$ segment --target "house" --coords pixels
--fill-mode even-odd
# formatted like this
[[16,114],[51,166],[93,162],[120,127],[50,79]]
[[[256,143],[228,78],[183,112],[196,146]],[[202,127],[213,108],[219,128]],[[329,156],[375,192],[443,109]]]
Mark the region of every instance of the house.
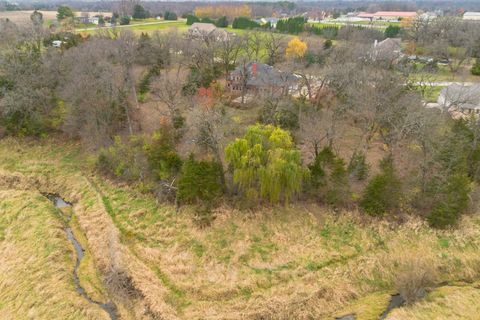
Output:
[[99,18],[98,16],[92,17],[87,16],[89,15],[83,15],[81,16],[76,18],[78,22],[78,23],[85,24],[93,24],[98,25],[99,23]]
[[386,61],[393,62],[397,60],[402,56],[402,52],[401,39],[397,38],[388,38],[379,42],[376,39],[373,46],[372,55],[372,60],[376,61],[380,60],[381,61]]
[[391,11],[379,11],[373,14],[373,19],[375,20],[379,20],[398,21],[404,19],[412,19],[418,16],[416,12],[411,12]]
[[269,24],[272,28],[276,28],[276,27],[278,20],[277,18],[259,18],[261,19],[256,19],[255,22],[256,22],[262,26]]
[[357,17],[366,19],[375,20],[400,21],[398,20],[405,19],[411,19],[417,17],[417,13],[415,12],[410,12],[388,11],[379,11],[375,13],[370,13],[362,12],[357,15]]
[[463,20],[469,20],[476,21],[480,21],[480,12],[465,12],[463,16]]
[[298,90],[298,79],[296,75],[287,72],[283,72],[273,67],[266,64],[255,62],[250,62],[250,63],[237,67],[227,78],[227,88],[229,88],[232,93],[246,93],[255,95],[262,94],[277,96],[291,94]]
[[358,14],[357,17],[360,18],[373,20],[374,16],[374,15],[375,14],[371,13],[362,12]]
[[438,104],[442,109],[450,111],[458,111],[464,114],[480,114],[480,84],[468,86],[461,84],[452,84],[442,90],[437,101]]
[[215,41],[224,41],[230,39],[230,34],[224,30],[216,27],[214,24],[208,23],[193,23],[190,27],[186,36],[190,39],[199,39],[201,40],[212,39]]

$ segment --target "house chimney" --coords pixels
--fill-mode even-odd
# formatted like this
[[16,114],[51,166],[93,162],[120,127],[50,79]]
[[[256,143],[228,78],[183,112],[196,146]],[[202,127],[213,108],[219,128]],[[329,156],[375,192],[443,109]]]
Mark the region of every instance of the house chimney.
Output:
[[257,68],[257,66],[256,62],[252,64],[252,76],[256,76]]

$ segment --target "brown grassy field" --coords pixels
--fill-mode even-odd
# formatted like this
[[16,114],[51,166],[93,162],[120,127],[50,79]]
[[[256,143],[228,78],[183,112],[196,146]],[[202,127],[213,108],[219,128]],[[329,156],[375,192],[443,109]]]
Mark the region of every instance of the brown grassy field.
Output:
[[0,266],[0,319],[108,319],[102,310],[91,305],[75,292],[71,273],[74,267],[74,258],[73,249],[64,234],[58,214],[47,199],[35,192],[15,190],[2,187],[0,191],[0,252],[2,259]]
[[[212,226],[201,230],[194,222],[193,208],[185,207],[176,212],[174,207],[157,204],[152,197],[107,180],[91,172],[93,160],[84,155],[78,146],[47,140],[30,142],[7,139],[0,142],[0,197],[19,208],[27,202],[24,195],[37,200],[39,191],[57,193],[73,203],[79,231],[83,235],[93,263],[85,274],[99,273],[106,284],[107,295],[117,303],[122,319],[150,319],[156,317],[163,319],[332,319],[337,316],[355,313],[358,319],[377,319],[387,306],[391,294],[411,291],[412,287],[426,290],[427,297],[419,302],[393,311],[387,319],[441,319],[445,310],[460,316],[449,319],[468,319],[476,305],[478,290],[475,284],[480,278],[480,215],[465,216],[457,230],[434,231],[414,216],[401,225],[378,220],[369,220],[356,211],[336,213],[327,208],[306,204],[285,208],[267,208],[252,212],[245,212],[226,207],[218,209]],[[64,273],[64,278],[46,275],[59,272],[41,269],[55,256],[64,256],[69,252],[68,245],[53,216],[45,216],[45,209],[52,210],[46,201],[39,199],[21,220],[11,220],[20,210],[2,206],[0,221],[0,245],[5,261],[0,268],[13,268],[15,273],[0,272],[0,288],[9,288],[6,295],[1,289],[0,318],[9,318],[13,306],[17,318],[26,317],[33,303],[17,305],[15,296],[29,295],[22,276],[29,273],[29,283],[42,289],[35,300],[47,305],[52,297],[48,293],[60,286],[65,292],[60,295],[70,307],[62,309],[63,313],[87,312],[91,306],[85,306],[74,292],[65,269],[71,270],[71,261],[56,264]],[[41,242],[53,243],[45,254],[38,250],[38,274],[19,267],[32,262],[31,254],[17,255],[9,249],[13,243],[26,252]],[[17,224],[24,227],[16,233],[24,240],[10,242],[5,231]],[[112,283],[112,274],[121,274],[121,287],[130,289],[123,294]],[[48,231],[35,234],[32,228],[25,228],[26,223],[33,224],[48,221],[40,226]],[[57,318],[53,310],[48,318]]]
[[[30,21],[30,16],[33,11],[34,10],[30,11],[26,10],[28,11],[0,11],[0,19],[8,19],[15,23],[25,23]],[[57,11],[40,11],[43,15],[43,17],[44,21],[55,20],[56,18]],[[90,16],[91,16],[95,15],[100,13],[99,12],[89,12]],[[76,16],[80,16],[81,12],[75,12]],[[111,15],[111,13],[102,13],[100,14],[107,15]]]

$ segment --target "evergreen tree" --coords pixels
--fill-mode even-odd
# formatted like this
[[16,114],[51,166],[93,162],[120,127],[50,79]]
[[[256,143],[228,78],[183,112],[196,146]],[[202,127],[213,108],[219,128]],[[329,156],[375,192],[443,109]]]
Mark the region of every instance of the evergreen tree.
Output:
[[348,199],[349,192],[348,177],[344,162],[341,158],[337,157],[329,147],[325,147],[315,158],[314,162],[309,166],[310,172],[310,179],[311,189],[314,193],[316,197],[329,204],[344,204]]
[[164,15],[164,20],[169,20],[171,21],[178,20],[176,13],[171,11],[166,11]]
[[235,18],[232,24],[232,28],[237,29],[253,29],[258,28],[261,26],[258,23],[246,17],[237,17],[239,18]]
[[438,228],[445,228],[456,224],[461,214],[468,207],[469,193],[472,191],[471,182],[466,175],[453,175],[448,178],[446,185],[442,189],[442,195],[439,202],[437,203],[428,216],[427,219],[431,226]]
[[276,27],[277,30],[281,32],[292,34],[297,34],[302,32],[306,29],[305,28],[306,19],[302,17],[296,17],[292,18],[284,19],[278,21]]
[[74,18],[74,13],[70,7],[66,6],[59,6],[57,10],[57,18],[59,21],[64,19],[67,18]]
[[145,10],[143,6],[139,4],[137,4],[134,6],[132,18],[135,19],[144,19],[149,18],[150,14],[147,10]]
[[477,58],[475,63],[472,67],[471,72],[472,75],[480,76],[480,58]]
[[120,19],[120,25],[129,25],[130,23],[130,17],[126,16],[122,16]]
[[177,198],[181,203],[196,204],[202,204],[213,205],[211,203],[223,195],[224,187],[222,184],[222,179],[223,169],[219,163],[211,161],[196,161],[191,154],[187,161],[185,161],[182,167],[181,176],[178,182],[178,187]]
[[188,25],[192,25],[193,23],[200,22],[200,19],[194,15],[188,15],[187,18],[187,20],[186,24]]
[[370,181],[365,190],[361,200],[360,205],[367,214],[375,216],[380,216],[390,212],[392,210],[398,208],[400,197],[401,187],[401,183],[394,171],[393,161],[391,158],[387,158],[381,161],[381,173],[377,175]]
[[401,28],[402,27],[394,25],[390,25],[385,29],[384,33],[385,37],[390,38],[394,38],[398,36],[400,34]]
[[228,27],[228,21],[227,17],[223,16],[224,17],[219,18],[215,23],[216,26],[220,28],[224,28]]

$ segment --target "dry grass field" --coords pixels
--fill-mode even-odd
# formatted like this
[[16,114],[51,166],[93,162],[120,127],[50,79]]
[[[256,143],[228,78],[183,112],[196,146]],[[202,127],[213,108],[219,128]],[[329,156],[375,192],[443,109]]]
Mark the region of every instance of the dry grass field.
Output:
[[[477,283],[480,278],[480,214],[466,216],[456,230],[434,231],[414,217],[399,225],[383,221],[367,219],[357,212],[332,212],[325,208],[307,204],[286,208],[281,207],[245,212],[225,207],[218,209],[212,226],[201,230],[194,222],[193,208],[183,206],[177,213],[174,207],[157,204],[153,198],[99,176],[92,171],[93,159],[86,157],[78,146],[45,140],[32,142],[5,139],[0,142],[0,250],[5,263],[0,264],[0,319],[27,319],[32,311],[46,319],[89,318],[101,319],[105,314],[85,302],[75,293],[70,274],[74,262],[68,257],[73,253],[52,208],[39,192],[57,193],[73,204],[79,234],[83,234],[84,244],[91,256],[91,263],[79,276],[99,297],[106,296],[116,302],[121,319],[309,319],[329,319],[348,314],[356,314],[357,319],[378,319],[387,307],[392,293],[401,293],[408,297],[415,293],[425,291],[426,297],[420,301],[392,311],[387,319],[442,319],[443,314],[452,314],[448,319],[474,319],[479,293]],[[105,288],[94,279],[97,272],[105,284]],[[39,294],[31,295],[31,287],[37,288]]]
[[47,199],[35,192],[15,190],[1,186],[0,191],[0,252],[2,259],[0,266],[0,319],[108,319],[103,311],[92,306],[75,292],[71,273],[75,264],[73,248],[66,238],[62,228],[62,223],[56,211]]
[[[30,21],[30,16],[33,11],[0,11],[0,19],[8,19],[15,23],[24,23]],[[43,15],[43,20],[46,21],[55,20],[56,18],[57,11],[40,11]],[[90,17],[99,13],[100,12],[89,12]],[[74,13],[78,16],[80,16],[81,12]],[[106,15],[111,15],[111,13],[100,13]]]

